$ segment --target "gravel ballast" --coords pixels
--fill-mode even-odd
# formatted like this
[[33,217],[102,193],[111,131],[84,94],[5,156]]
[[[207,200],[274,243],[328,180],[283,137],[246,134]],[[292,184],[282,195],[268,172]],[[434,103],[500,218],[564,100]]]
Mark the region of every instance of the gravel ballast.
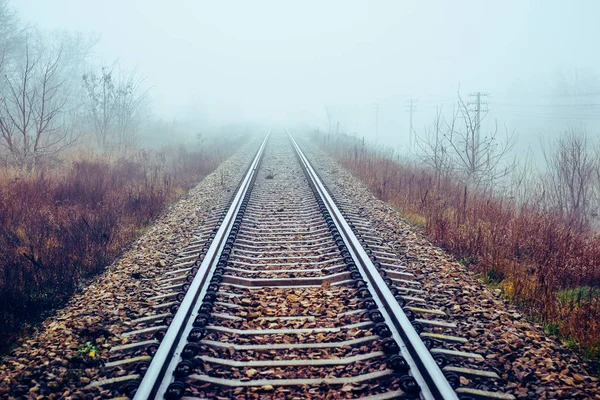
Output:
[[449,320],[457,324],[456,334],[469,339],[463,350],[481,354],[485,357],[487,365],[502,377],[500,391],[512,394],[519,399],[600,399],[599,379],[586,371],[590,368],[574,351],[567,348],[556,338],[548,336],[540,325],[529,322],[515,307],[503,298],[500,290],[486,287],[476,275],[458,262],[454,257],[433,244],[420,232],[404,220],[396,209],[375,197],[367,187],[339,164],[314,146],[304,142],[305,152],[334,196],[342,197],[356,205],[356,210],[377,229],[379,236],[383,238],[399,258],[403,259],[422,284],[426,301],[449,314]]
[[[18,399],[83,399],[105,398],[97,391],[84,388],[101,376],[100,365],[111,347],[128,342],[121,334],[130,329],[131,321],[139,317],[148,306],[147,298],[155,294],[156,280],[169,270],[178,254],[192,239],[192,232],[219,209],[231,196],[259,144],[258,139],[252,141],[205,178],[181,200],[170,207],[125,253],[52,317],[43,322],[36,333],[24,339],[0,364],[0,398]],[[526,321],[516,308],[503,299],[501,293],[485,286],[476,276],[447,253],[429,242],[423,234],[409,225],[393,207],[375,198],[365,186],[320,150],[307,145],[305,151],[334,195],[344,197],[355,204],[357,211],[374,226],[399,258],[404,260],[423,285],[426,300],[446,312],[458,328],[455,334],[469,339],[462,350],[483,354],[487,366],[502,377],[500,390],[521,399],[600,399],[598,378],[587,373],[587,366],[574,352],[546,334],[541,326]],[[81,357],[89,350],[87,342],[99,351],[92,357]]]

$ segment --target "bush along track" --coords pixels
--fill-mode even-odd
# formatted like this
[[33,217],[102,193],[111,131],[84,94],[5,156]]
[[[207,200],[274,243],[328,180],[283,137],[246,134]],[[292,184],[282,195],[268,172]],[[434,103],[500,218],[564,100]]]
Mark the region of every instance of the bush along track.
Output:
[[16,337],[59,307],[88,280],[98,274],[120,254],[173,202],[180,198],[204,177],[213,171],[243,143],[245,136],[208,145],[202,151],[192,152],[182,149],[176,152],[168,147],[160,152],[139,151],[114,159],[108,155],[77,151],[60,160],[61,164],[26,175],[12,170],[0,169],[0,270],[0,335],[3,339],[0,343],[0,355],[6,352]]
[[100,369],[108,357],[108,350],[116,345],[128,344],[128,338],[120,336],[134,320],[147,311],[149,297],[154,296],[157,290],[154,277],[160,276],[175,263],[175,257],[194,239],[199,227],[225,206],[258,143],[251,141],[205,178],[183,198],[174,204],[133,244],[131,248],[88,285],[81,293],[74,295],[64,308],[42,323],[37,332],[21,340],[20,344],[1,361],[0,368],[0,398],[40,398],[56,399],[63,398],[80,399],[87,398],[82,389],[99,376]]
[[600,360],[600,293],[597,286],[600,281],[600,234],[576,214],[558,212],[555,204],[542,202],[544,195],[532,189],[529,199],[517,195],[518,202],[501,194],[473,190],[454,178],[392,157],[391,153],[375,149],[345,135],[322,138],[323,147],[360,180],[364,182],[376,196],[397,208],[412,223],[423,228],[431,240],[445,249],[491,284],[496,285],[529,317],[545,324],[548,331],[559,335],[570,347],[578,350],[590,360]]

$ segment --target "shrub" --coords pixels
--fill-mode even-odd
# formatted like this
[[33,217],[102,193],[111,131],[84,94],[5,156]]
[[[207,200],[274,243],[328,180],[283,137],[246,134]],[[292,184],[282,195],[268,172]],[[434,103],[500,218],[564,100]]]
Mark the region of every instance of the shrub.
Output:
[[111,160],[97,156],[71,162],[58,168],[27,176],[20,176],[5,170],[0,173],[0,274],[0,332],[5,351],[12,335],[20,329],[25,321],[31,321],[63,303],[77,288],[83,280],[100,272],[136,238],[141,228],[152,222],[170,202],[184,193],[204,176],[212,171],[240,144],[228,143],[227,149],[214,147],[209,153],[199,154],[182,149],[167,149],[161,153],[140,152],[125,159]]
[[467,187],[448,178],[437,180],[434,172],[416,166],[395,161],[388,156],[347,137],[338,139],[334,145],[329,140],[324,147],[358,178],[366,184],[377,197],[392,204],[412,220],[420,220],[413,215],[421,215],[424,219],[425,231],[433,241],[450,252],[488,280],[504,289],[505,294],[535,319],[549,325],[557,326],[560,333],[574,342],[588,355],[600,356],[600,237],[593,231],[583,229],[564,214],[544,210],[536,204],[517,204],[498,195],[470,191]]

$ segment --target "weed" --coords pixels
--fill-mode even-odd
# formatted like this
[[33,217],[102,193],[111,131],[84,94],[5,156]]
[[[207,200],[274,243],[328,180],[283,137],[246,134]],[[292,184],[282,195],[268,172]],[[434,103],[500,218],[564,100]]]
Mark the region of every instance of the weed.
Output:
[[135,238],[142,234],[171,202],[180,197],[203,177],[214,170],[240,143],[221,142],[222,150],[218,147],[204,155],[181,149],[166,149],[160,153],[141,152],[130,157],[117,160],[90,155],[80,160],[65,160],[63,166],[26,176],[16,177],[8,171],[0,170],[0,301],[0,335],[5,338],[0,345],[0,353],[9,349],[17,332],[22,331],[25,322],[36,322],[49,311],[63,304],[71,294],[79,290],[84,281],[103,271]]
[[505,274],[501,271],[494,269],[490,269],[487,273],[486,275],[487,281],[490,285],[494,286],[498,286],[505,278]]
[[560,301],[564,304],[568,303],[579,302],[583,300],[589,300],[600,297],[600,287],[580,286],[580,287],[558,291],[557,296]]
[[426,224],[426,220],[425,216],[415,213],[409,212],[407,213],[403,213],[402,215],[405,220],[412,225],[420,229],[424,229]]
[[368,186],[377,197],[394,205],[410,223],[419,226],[421,221],[426,233],[433,242],[450,252],[464,265],[477,273],[488,284],[500,287],[506,296],[526,314],[560,331],[561,337],[566,338],[583,353],[600,357],[600,308],[600,235],[573,225],[570,219],[558,213],[545,210],[535,203],[517,205],[507,198],[487,192],[473,191],[448,177],[444,178],[427,169],[410,164],[403,164],[387,155],[352,138],[341,136],[335,145],[324,146],[338,161]]
[[545,323],[543,324],[545,332],[550,334],[557,335],[559,334],[560,329],[560,325],[557,323]]
[[78,347],[78,351],[82,356],[92,358],[99,357],[99,348],[90,342],[86,342],[85,345],[81,345]]

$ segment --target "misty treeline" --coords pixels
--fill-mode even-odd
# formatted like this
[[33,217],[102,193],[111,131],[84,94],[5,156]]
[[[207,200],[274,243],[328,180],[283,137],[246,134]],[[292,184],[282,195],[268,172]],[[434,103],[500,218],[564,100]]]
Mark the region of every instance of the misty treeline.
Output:
[[7,0],[0,0],[0,157],[5,167],[13,167],[25,173],[32,173],[44,162],[66,149],[75,145],[84,145],[103,152],[122,153],[135,148],[136,140],[142,122],[150,118],[150,105],[147,87],[142,76],[134,70],[125,69],[118,61],[98,62],[93,50],[98,39],[71,32],[47,32],[22,24]]
[[457,102],[450,112],[444,113],[443,107],[438,107],[436,116],[429,127],[419,132],[414,132],[416,140],[414,153],[420,163],[433,172],[436,185],[447,179],[460,183],[470,190],[485,193],[494,193],[515,201],[519,205],[533,204],[545,211],[558,212],[580,230],[585,230],[596,221],[600,207],[600,140],[592,139],[583,126],[573,126],[556,139],[540,143],[543,157],[536,162],[530,151],[524,157],[516,157],[513,151],[516,140],[516,133],[505,128],[499,130],[497,121],[484,124],[486,113],[480,113],[465,103],[459,93]]

